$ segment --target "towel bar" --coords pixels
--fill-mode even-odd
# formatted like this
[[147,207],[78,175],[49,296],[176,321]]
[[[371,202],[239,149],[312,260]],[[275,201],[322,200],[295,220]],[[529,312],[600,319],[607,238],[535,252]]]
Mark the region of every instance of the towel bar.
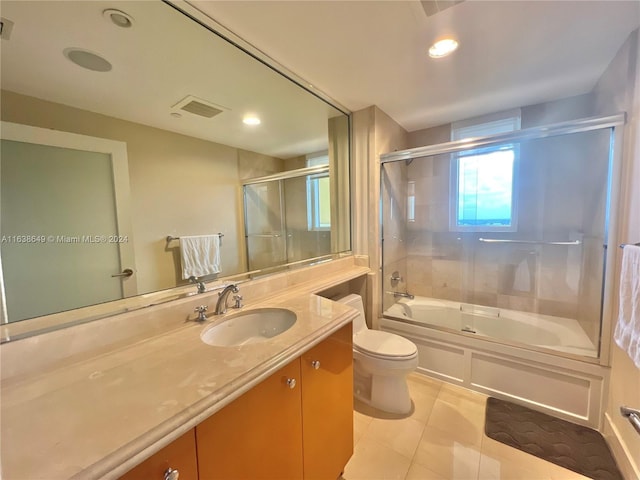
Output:
[[[166,242],[168,243],[175,240],[179,240],[181,238],[178,236],[174,236],[168,235],[166,238]],[[223,236],[224,238],[224,234],[220,233],[217,233],[217,235],[220,237],[221,241]],[[215,235],[214,233],[213,235]]]
[[628,245],[640,246],[640,243],[637,243],[633,244],[620,244],[619,247],[622,248],[623,248]]
[[621,406],[620,411],[621,415],[627,417],[632,425],[636,431],[640,434],[640,410],[636,410],[625,406]]

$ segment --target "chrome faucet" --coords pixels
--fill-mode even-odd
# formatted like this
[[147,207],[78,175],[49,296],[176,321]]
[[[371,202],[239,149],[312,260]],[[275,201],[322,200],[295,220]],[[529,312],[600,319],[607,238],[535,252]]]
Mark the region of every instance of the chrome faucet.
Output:
[[230,284],[225,287],[222,291],[218,293],[219,297],[216,306],[214,314],[217,315],[225,314],[227,310],[227,302],[229,294],[232,293],[236,294],[240,292],[236,284]]
[[198,278],[194,276],[191,276],[187,279],[192,283],[197,284],[197,293],[201,294],[206,292],[206,288],[204,282]]
[[400,297],[402,297],[410,299],[414,299],[414,295],[408,293],[393,291],[395,292],[391,292],[395,298]]

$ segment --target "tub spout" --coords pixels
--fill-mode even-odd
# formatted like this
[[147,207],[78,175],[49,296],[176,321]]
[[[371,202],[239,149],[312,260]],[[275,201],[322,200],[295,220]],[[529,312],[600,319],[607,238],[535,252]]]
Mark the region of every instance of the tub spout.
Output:
[[410,294],[406,292],[401,292],[394,291],[390,292],[386,292],[393,295],[395,299],[396,298],[401,297],[411,299],[411,300],[414,299],[414,295]]

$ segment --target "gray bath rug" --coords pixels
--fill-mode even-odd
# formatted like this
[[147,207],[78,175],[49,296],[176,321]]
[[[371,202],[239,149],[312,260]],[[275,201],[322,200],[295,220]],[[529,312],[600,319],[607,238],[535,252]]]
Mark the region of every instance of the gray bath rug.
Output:
[[550,416],[513,403],[489,397],[487,401],[485,424],[485,433],[488,437],[593,479],[598,480],[624,480],[604,439],[600,433],[592,429]]

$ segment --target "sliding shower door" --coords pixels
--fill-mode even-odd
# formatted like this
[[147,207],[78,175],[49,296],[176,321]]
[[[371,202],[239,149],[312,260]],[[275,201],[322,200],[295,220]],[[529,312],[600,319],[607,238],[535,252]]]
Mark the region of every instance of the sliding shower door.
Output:
[[245,228],[248,268],[252,271],[323,256],[331,254],[331,201],[328,165],[288,171],[276,175],[250,180],[244,186]]
[[286,227],[287,261],[293,262],[330,254],[331,249],[329,177],[327,173],[307,175],[283,180]]
[[491,337],[512,344],[525,344],[587,357],[598,357],[601,328],[609,196],[612,128],[527,140],[513,140],[465,150],[448,151],[406,160],[382,162],[383,308],[385,315],[435,327]]
[[281,181],[265,181],[244,186],[245,229],[248,269],[250,271],[268,268],[286,263],[285,215],[283,186]]

